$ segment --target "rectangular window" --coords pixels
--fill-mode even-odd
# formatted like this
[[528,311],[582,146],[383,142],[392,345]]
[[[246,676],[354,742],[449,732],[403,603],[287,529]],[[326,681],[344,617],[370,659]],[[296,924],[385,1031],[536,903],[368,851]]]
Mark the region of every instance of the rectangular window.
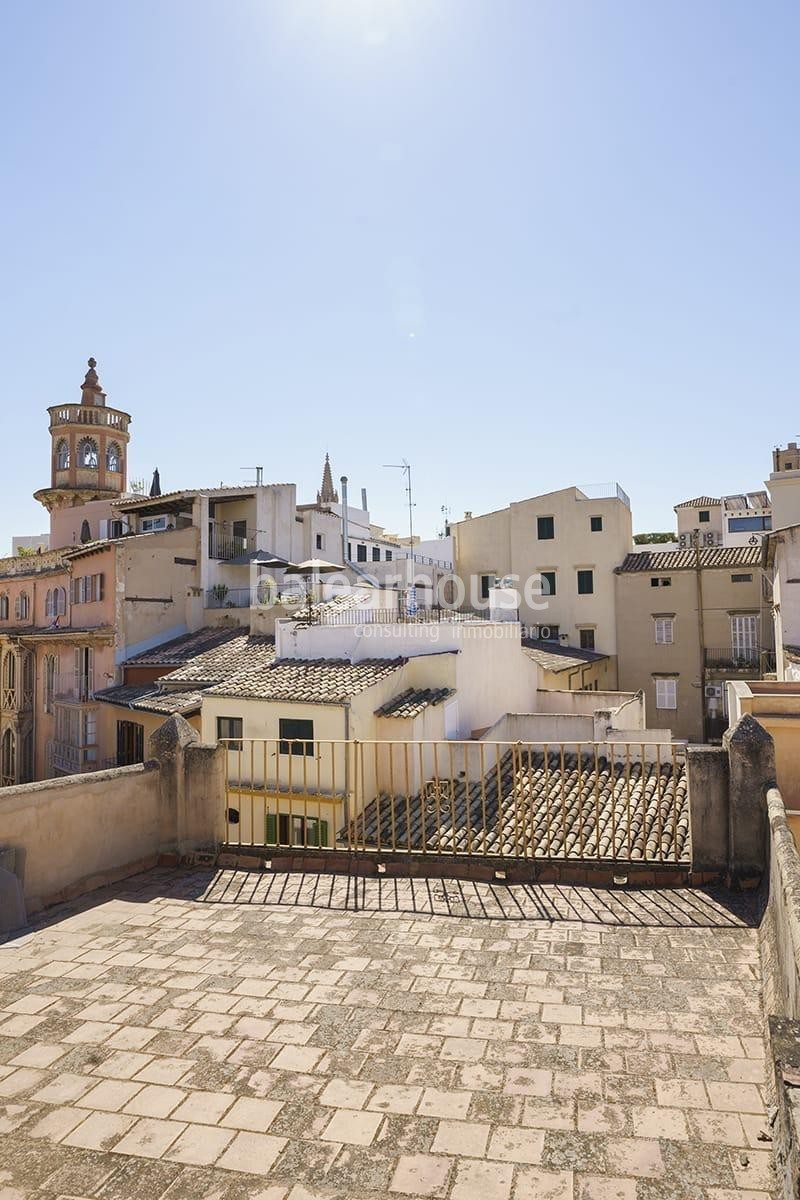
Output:
[[314,729],[313,720],[287,718],[279,720],[279,752],[284,755],[313,756],[314,752]]
[[243,718],[218,716],[217,719],[217,736],[218,740],[229,739],[228,746],[228,750],[242,750]]
[[329,821],[317,817],[294,815],[283,813],[278,814],[267,812],[266,817],[266,845],[313,847],[324,847],[329,845]]
[[167,526],[167,516],[159,516],[150,518],[142,518],[140,522],[140,532],[149,532],[166,530]]
[[480,596],[481,600],[485,601],[489,599],[490,589],[494,586],[495,580],[495,576],[492,574],[488,574],[480,576]]
[[393,555],[393,550],[387,549],[385,553],[385,561],[392,561]]
[[352,544],[348,540],[347,547],[347,556],[348,560],[352,560]]
[[556,596],[556,572],[552,571],[545,571],[540,573],[542,588],[542,595]]
[[595,631],[592,629],[582,629],[579,631],[580,635],[580,648],[587,650],[595,650]]
[[659,617],[655,619],[655,643],[661,645],[673,644],[674,638],[674,625],[672,617]]
[[601,532],[603,529],[603,516],[590,516],[590,532]]
[[586,569],[577,571],[577,586],[578,594],[593,594],[593,571]]
[[537,536],[539,540],[554,540],[554,517],[550,516],[541,516],[537,518]]
[[317,532],[315,540],[315,548],[318,550],[324,550],[324,536]]
[[671,578],[655,577],[651,577],[650,581],[651,587],[666,587],[671,586]]
[[655,681],[656,699],[656,709],[677,710],[677,680],[657,678]]
[[731,583],[750,583],[753,579],[753,575],[750,573],[743,573],[739,574],[733,574],[731,577]]
[[728,525],[729,532],[761,532],[769,530],[772,528],[771,517],[767,516],[752,516],[750,517],[728,518]]
[[144,762],[144,729],[143,725],[130,721],[117,721],[117,766],[124,766]]
[[357,547],[357,562],[367,562],[367,549],[366,545],[358,544]]
[[710,520],[710,510],[700,510],[698,513],[698,519],[700,523],[708,523]]
[[372,561],[376,562],[380,561],[380,548],[377,546],[372,546]]
[[530,627],[532,637],[536,640],[560,642],[559,625],[552,625],[542,624],[536,625]]

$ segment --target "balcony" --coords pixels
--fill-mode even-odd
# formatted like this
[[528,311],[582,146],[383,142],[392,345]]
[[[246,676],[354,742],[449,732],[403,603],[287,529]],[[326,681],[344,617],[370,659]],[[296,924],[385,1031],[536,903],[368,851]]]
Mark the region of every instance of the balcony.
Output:
[[629,510],[631,506],[629,497],[617,482],[581,485],[577,486],[578,499],[590,500],[595,501],[605,499],[616,499],[621,501]]
[[64,703],[84,703],[93,699],[93,680],[91,676],[74,673],[57,674],[54,678],[53,683],[52,696],[54,700]]
[[75,774],[91,772],[102,768],[103,764],[98,761],[98,746],[77,746],[70,743],[56,740],[51,745],[51,764],[54,769],[67,774]]
[[721,648],[706,648],[704,652],[704,661],[706,669],[720,671],[742,672],[751,674],[755,673],[759,674],[764,670],[770,669],[767,664],[771,661],[774,669],[774,651],[766,650],[759,647],[725,647]]
[[256,590],[249,587],[239,588],[230,588],[223,584],[219,584],[207,590],[206,597],[206,609],[238,609],[247,608],[256,603]]
[[247,537],[225,533],[214,530],[209,537],[209,558],[221,561],[230,561],[241,557],[247,554],[249,547]]
[[128,427],[129,415],[121,411],[104,406],[92,406],[70,405],[62,407],[51,409],[51,430],[55,427],[68,424],[103,426],[126,433]]

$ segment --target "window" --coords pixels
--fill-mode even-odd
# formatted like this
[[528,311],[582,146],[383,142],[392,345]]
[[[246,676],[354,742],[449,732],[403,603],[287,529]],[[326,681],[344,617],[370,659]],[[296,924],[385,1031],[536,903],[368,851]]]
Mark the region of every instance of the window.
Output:
[[108,537],[111,539],[117,539],[122,537],[125,531],[125,527],[122,520],[116,519],[109,522],[108,527]]
[[45,617],[52,620],[66,613],[66,590],[61,587],[57,587],[52,590],[48,589],[45,602]]
[[110,472],[118,473],[121,468],[121,451],[120,447],[116,442],[112,442],[107,448],[106,459],[106,469]]
[[242,750],[243,718],[218,716],[217,719],[217,740],[229,739],[228,750]]
[[771,517],[767,516],[751,516],[749,517],[728,518],[728,525],[729,532],[760,532],[770,530],[772,527]]
[[380,560],[380,548],[377,546],[372,546],[372,561],[376,562]]
[[5,621],[9,620],[9,598],[7,594],[2,594],[0,597],[0,620]]
[[387,549],[385,553],[385,561],[392,561],[393,555],[393,550]]
[[78,449],[78,467],[86,469],[96,469],[98,466],[98,449],[97,444],[92,438],[85,438],[80,443]]
[[13,785],[16,781],[16,744],[14,734],[11,729],[6,729],[0,747],[0,783],[4,786]]
[[328,833],[329,827],[328,822],[317,817],[307,817],[284,813],[277,814],[267,812],[265,845],[317,847],[329,845]]
[[90,527],[88,520],[84,519],[81,526],[80,540],[82,544],[86,544],[92,540],[92,537]]
[[671,586],[671,578],[655,577],[651,577],[650,581],[651,587],[667,587]]
[[104,600],[104,576],[101,572],[97,574],[84,576],[73,579],[71,583],[71,603],[76,604],[98,602]]
[[52,655],[47,655],[44,660],[43,681],[43,711],[46,713],[52,713],[53,709],[53,700],[55,692],[56,680],[58,672],[58,660],[56,656]]
[[698,519],[700,523],[708,523],[710,520],[710,510],[700,510],[698,513]]
[[578,594],[593,594],[593,570],[585,569],[577,571],[577,586]]
[[664,645],[673,644],[674,638],[674,622],[672,617],[657,617],[654,619],[655,631],[655,643],[659,645]]
[[315,548],[320,551],[324,550],[324,535],[318,532],[315,537]]
[[754,614],[731,615],[731,635],[732,653],[736,663],[751,664],[757,663],[759,658],[758,633],[758,616]]
[[140,532],[151,532],[163,530],[167,528],[167,516],[158,516],[150,518],[142,518],[140,522]]
[[287,755],[306,756],[314,756],[314,731],[313,720],[288,718],[279,720],[279,753]]
[[117,766],[124,766],[144,762],[144,726],[131,721],[117,721]]
[[752,573],[742,573],[740,574],[732,574],[731,579],[731,583],[750,583],[753,579]]
[[599,515],[590,517],[590,532],[601,532],[603,529],[603,517]]
[[3,665],[2,682],[3,688],[9,691],[14,691],[16,688],[16,679],[17,661],[16,656],[12,651],[5,655]]
[[580,648],[587,650],[595,650],[595,631],[592,629],[582,629],[579,631],[580,637]]
[[68,442],[62,439],[58,443],[56,449],[56,470],[65,470],[69,469],[70,463],[70,454]]
[[15,607],[15,619],[23,621],[28,620],[30,613],[30,602],[27,592],[21,591],[16,598]]
[[495,576],[491,574],[480,575],[480,598],[483,602],[489,599],[490,589],[494,586],[495,580]]
[[540,573],[542,592],[543,595],[556,596],[556,571],[545,571]]
[[357,562],[367,562],[367,549],[366,545],[358,544],[357,547]]
[[542,516],[537,518],[537,536],[539,540],[550,540],[554,539],[554,517],[550,516]]
[[350,560],[352,559],[352,544],[348,540],[347,547],[347,559]]
[[241,519],[232,521],[232,532],[234,540],[244,546],[247,540],[247,524],[246,520]]
[[553,625],[542,624],[540,625],[534,625],[530,627],[530,636],[535,640],[560,642],[559,626]]
[[655,678],[656,702],[656,708],[673,710],[677,709],[677,680],[672,678]]

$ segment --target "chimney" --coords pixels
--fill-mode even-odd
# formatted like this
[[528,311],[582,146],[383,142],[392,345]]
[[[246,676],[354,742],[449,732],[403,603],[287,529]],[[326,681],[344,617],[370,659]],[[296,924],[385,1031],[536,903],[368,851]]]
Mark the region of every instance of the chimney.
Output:
[[343,475],[340,479],[341,486],[342,508],[342,562],[345,564],[349,563],[348,546],[349,529],[348,524],[348,477]]
[[368,510],[367,495],[367,489],[362,487],[361,492],[362,509],[366,511]]
[[472,515],[472,511],[465,511],[464,516],[464,520],[472,519],[473,513]]

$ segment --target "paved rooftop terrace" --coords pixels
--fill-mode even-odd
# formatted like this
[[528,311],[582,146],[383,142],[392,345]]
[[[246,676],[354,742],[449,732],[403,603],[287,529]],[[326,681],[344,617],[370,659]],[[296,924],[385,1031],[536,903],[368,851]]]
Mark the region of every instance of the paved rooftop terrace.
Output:
[[0,945],[0,1200],[79,1198],[110,1200],[300,1200],[391,1197],[467,1200],[771,1200],[773,1183],[765,1125],[764,1050],[756,936],[747,908],[705,891],[634,892],[378,880],[157,871],[50,912],[28,934]]

